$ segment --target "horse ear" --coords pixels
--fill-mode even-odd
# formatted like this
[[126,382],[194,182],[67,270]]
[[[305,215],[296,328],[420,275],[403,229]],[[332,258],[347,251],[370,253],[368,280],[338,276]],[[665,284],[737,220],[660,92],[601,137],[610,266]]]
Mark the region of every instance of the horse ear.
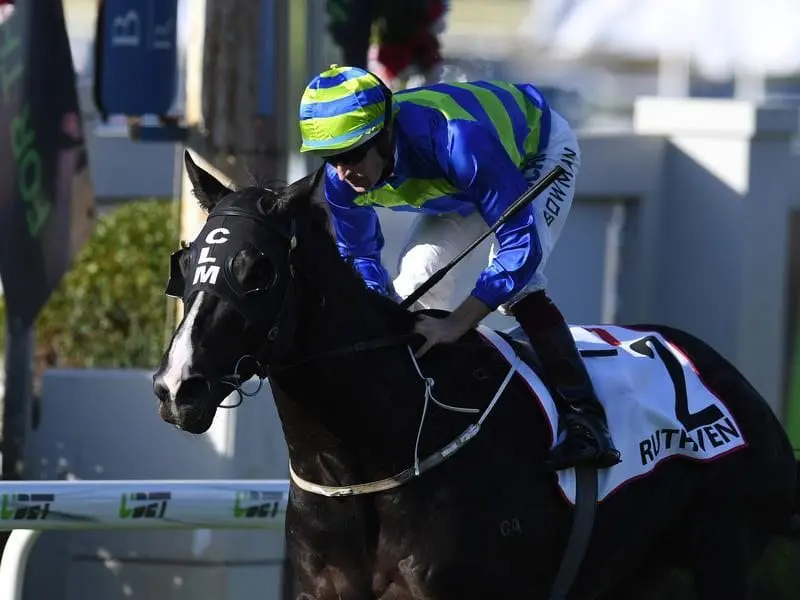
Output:
[[193,160],[188,150],[185,150],[184,155],[185,166],[186,170],[193,187],[193,192],[201,208],[209,213],[219,201],[225,196],[234,191],[224,185],[212,175],[197,165]]
[[327,206],[324,189],[324,183],[325,167],[322,166],[312,173],[306,176],[304,183],[307,187],[310,202],[313,204],[323,205]]
[[329,205],[326,199],[324,188],[325,167],[324,165],[313,172],[307,175],[292,185],[298,189],[303,191],[297,192],[308,198],[308,205],[316,215],[320,215],[320,220],[330,235],[335,239],[335,231]]

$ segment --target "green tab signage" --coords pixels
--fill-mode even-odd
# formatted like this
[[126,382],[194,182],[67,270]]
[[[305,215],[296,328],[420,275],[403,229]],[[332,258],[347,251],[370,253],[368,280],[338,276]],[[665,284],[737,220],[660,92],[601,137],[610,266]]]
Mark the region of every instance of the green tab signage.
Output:
[[55,498],[53,494],[2,494],[0,497],[0,522],[43,520],[47,519],[50,511],[50,507]]
[[233,508],[233,514],[235,519],[274,519],[278,514],[281,504],[283,494],[272,492],[248,491],[250,492],[237,492]]
[[121,495],[119,511],[119,517],[122,519],[158,519],[163,518],[167,510],[168,504],[172,496],[170,492],[151,492],[147,493],[139,492]]

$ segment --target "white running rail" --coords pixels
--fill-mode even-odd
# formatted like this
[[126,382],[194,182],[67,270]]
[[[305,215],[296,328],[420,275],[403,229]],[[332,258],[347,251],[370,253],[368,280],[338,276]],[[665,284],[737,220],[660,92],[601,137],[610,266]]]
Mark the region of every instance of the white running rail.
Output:
[[0,600],[22,600],[22,589],[27,561],[34,543],[43,531],[52,530],[125,529],[282,529],[288,500],[289,480],[142,480],[94,481],[79,480],[75,481],[24,481],[0,482],[0,530],[12,530],[0,560]]

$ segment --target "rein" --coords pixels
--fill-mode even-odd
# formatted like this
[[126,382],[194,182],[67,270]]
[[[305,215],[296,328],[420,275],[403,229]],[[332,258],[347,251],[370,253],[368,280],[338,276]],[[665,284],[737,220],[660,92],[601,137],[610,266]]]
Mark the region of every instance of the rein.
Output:
[[318,360],[355,354],[367,351],[399,346],[407,343],[420,334],[408,333],[390,336],[386,336],[358,342],[306,357],[292,363],[284,365],[277,364],[264,369],[267,377],[273,375],[295,369],[299,366],[314,362]]
[[517,370],[521,359],[517,357],[499,387],[491,401],[476,422],[468,426],[462,433],[449,443],[422,460],[418,459],[418,448],[429,404],[432,401],[442,408],[459,412],[479,412],[478,409],[469,409],[449,406],[440,402],[433,396],[432,389],[434,385],[433,379],[425,377],[421,371],[412,350],[408,347],[409,353],[419,375],[425,383],[425,402],[417,436],[413,465],[392,476],[372,482],[342,486],[334,486],[317,484],[301,478],[294,470],[290,461],[289,471],[292,482],[305,491],[327,497],[344,497],[381,492],[399,487],[423,474],[441,463],[454,454],[477,435],[482,425],[497,403]]
[[[323,359],[339,357],[372,350],[399,346],[418,336],[418,334],[410,333],[391,336],[381,337],[355,343],[306,357],[287,365],[276,364],[266,367],[253,355],[244,355],[238,359],[234,369],[234,373],[220,378],[218,382],[232,387],[239,394],[239,400],[235,404],[229,405],[220,404],[219,407],[228,409],[237,407],[241,405],[244,397],[252,397],[257,395],[263,385],[263,381],[274,375],[287,372],[304,365]],[[238,371],[240,363],[247,358],[254,360],[257,365],[253,373],[259,378],[259,385],[255,391],[249,393],[242,390],[243,378]]]

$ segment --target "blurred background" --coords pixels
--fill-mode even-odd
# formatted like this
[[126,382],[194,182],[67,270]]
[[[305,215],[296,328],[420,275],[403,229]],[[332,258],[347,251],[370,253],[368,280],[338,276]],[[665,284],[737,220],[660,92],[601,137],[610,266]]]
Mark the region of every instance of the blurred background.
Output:
[[[583,158],[573,213],[547,268],[552,294],[572,324],[658,322],[685,328],[723,352],[767,399],[800,449],[800,359],[797,316],[800,309],[800,3],[779,0],[404,0],[0,0],[0,173],[0,320],[6,370],[1,374],[3,479],[286,479],[285,442],[267,390],[218,418],[211,430],[197,439],[173,430],[159,420],[149,380],[180,314],[180,306],[163,295],[171,251],[198,232],[202,219],[183,174],[183,149],[219,177],[243,184],[255,176],[292,182],[317,165],[298,155],[297,104],[307,80],[332,63],[367,65],[396,90],[438,81],[493,79],[534,82],[579,132]],[[259,532],[48,532],[33,550],[24,597],[66,600],[291,598],[291,576],[280,535]],[[778,543],[759,567],[753,598],[796,599],[800,583],[797,545]],[[411,216],[379,209],[386,240],[384,260],[391,273]],[[486,257],[485,244],[458,268],[461,292],[467,293]],[[690,598],[678,579],[662,598]],[[511,322],[493,314],[486,324],[503,328]]]

